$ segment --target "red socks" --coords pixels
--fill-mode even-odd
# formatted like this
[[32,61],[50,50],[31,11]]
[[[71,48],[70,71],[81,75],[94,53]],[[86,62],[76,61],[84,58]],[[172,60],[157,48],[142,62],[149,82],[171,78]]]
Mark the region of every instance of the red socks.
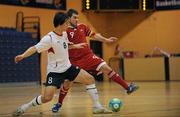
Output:
[[61,104],[62,104],[64,99],[67,94],[69,89],[65,89],[64,86],[63,86],[60,91],[59,96],[59,100],[57,101]]
[[128,88],[128,84],[125,80],[124,81],[120,75],[113,71],[112,71],[108,73],[109,78],[113,80],[115,82],[119,84],[124,88],[127,90]]

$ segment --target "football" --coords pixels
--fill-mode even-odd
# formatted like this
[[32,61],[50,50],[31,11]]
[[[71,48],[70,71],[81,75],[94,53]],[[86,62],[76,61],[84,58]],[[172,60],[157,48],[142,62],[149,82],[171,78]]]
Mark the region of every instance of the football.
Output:
[[110,109],[114,112],[116,112],[120,111],[120,110],[122,106],[122,101],[121,100],[117,98],[114,98],[109,101],[109,105]]

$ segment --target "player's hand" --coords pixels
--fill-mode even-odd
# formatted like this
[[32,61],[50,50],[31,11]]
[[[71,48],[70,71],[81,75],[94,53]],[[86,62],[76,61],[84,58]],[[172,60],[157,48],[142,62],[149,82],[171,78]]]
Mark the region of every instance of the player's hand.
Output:
[[77,49],[86,47],[88,44],[86,43],[81,43],[77,44],[74,44],[74,47],[77,48]]
[[24,56],[22,55],[17,55],[14,60],[15,60],[15,63],[17,63],[24,59]]
[[118,40],[119,39],[115,37],[112,37],[108,38],[109,39],[105,42],[112,43]]
[[69,41],[68,44],[69,45],[73,45],[74,43]]

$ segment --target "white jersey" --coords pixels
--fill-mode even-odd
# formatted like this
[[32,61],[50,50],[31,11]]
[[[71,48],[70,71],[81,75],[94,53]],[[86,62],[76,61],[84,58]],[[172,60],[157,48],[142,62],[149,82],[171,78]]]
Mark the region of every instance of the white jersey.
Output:
[[47,75],[50,72],[62,73],[66,71],[69,67],[70,69],[71,64],[69,60],[68,47],[68,42],[69,42],[67,37],[67,33],[65,32],[62,33],[64,34],[60,36],[53,32],[49,32],[48,34],[43,37],[39,43],[35,45],[36,48],[38,53],[42,53],[40,52],[48,50],[48,60],[47,71]]

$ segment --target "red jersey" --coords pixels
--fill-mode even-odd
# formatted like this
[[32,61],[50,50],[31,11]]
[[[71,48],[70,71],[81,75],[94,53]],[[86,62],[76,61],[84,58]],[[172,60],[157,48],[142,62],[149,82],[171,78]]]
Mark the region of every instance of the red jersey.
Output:
[[[73,44],[83,43],[87,43],[86,36],[92,36],[96,34],[94,33],[92,33],[89,27],[83,24],[78,24],[76,28],[72,27],[68,27],[67,32],[66,30],[68,37],[69,41],[75,43]],[[79,49],[70,49],[69,52],[69,56],[70,60],[74,61],[84,58],[82,57],[89,54],[93,54],[92,50],[90,48],[88,44],[86,47]]]
[[[92,51],[89,46],[88,44],[86,47],[79,49],[71,49],[69,50],[69,54],[70,62],[74,65],[78,66],[89,72],[93,74],[97,74],[99,71],[100,66],[101,66],[105,63],[104,60],[96,56]],[[69,41],[75,43],[73,44],[83,43],[87,43],[86,37],[88,36],[91,37],[95,35],[90,29],[90,28],[83,24],[79,24],[76,28],[70,27],[67,29],[67,33]]]

